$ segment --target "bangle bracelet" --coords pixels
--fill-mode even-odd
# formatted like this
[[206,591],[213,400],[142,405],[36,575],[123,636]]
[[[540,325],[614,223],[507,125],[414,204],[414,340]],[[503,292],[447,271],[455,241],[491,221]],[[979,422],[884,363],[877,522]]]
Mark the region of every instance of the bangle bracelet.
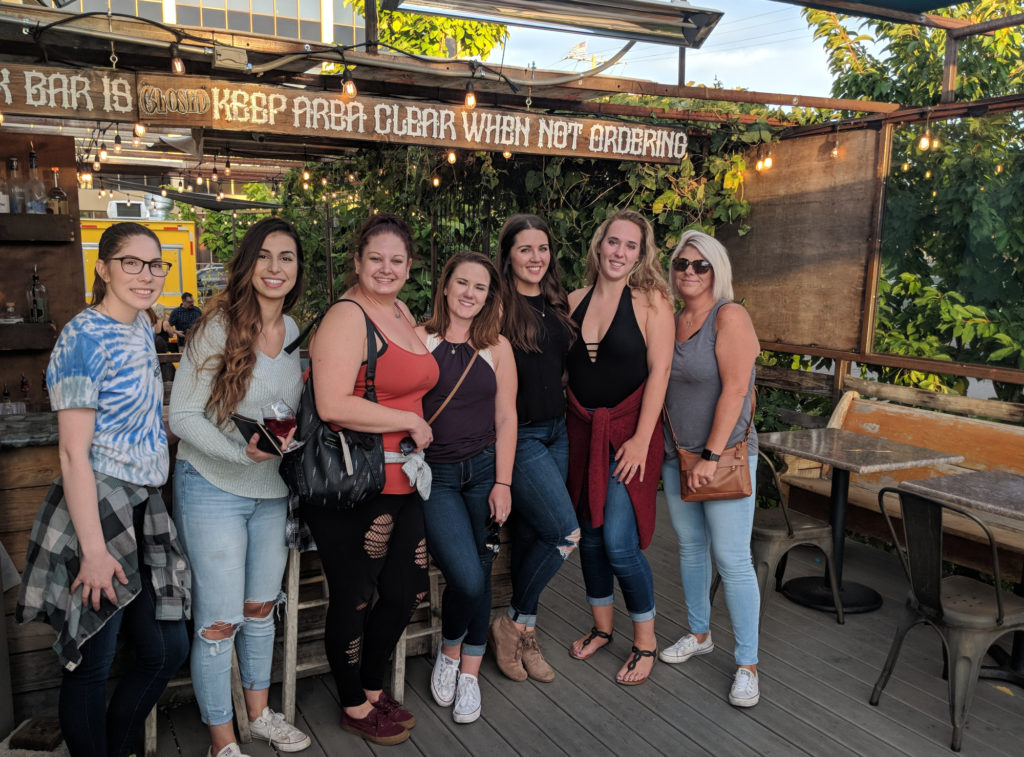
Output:
[[503,482],[497,481],[496,480],[494,485],[502,485],[510,488],[512,484]]

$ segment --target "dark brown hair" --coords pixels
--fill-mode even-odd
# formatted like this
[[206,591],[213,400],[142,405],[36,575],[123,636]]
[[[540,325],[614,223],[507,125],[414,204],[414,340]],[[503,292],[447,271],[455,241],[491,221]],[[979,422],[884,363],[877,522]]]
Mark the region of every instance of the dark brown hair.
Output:
[[[414,254],[411,231],[405,222],[395,214],[383,212],[375,212],[365,221],[355,234],[355,240],[353,260],[361,259],[364,252],[371,239],[379,234],[386,233],[393,233],[401,239],[405,247],[409,260],[412,261]],[[358,277],[354,266],[346,277],[344,286],[349,289],[358,283]]]
[[478,349],[484,349],[497,343],[500,335],[501,307],[500,283],[497,270],[489,258],[478,252],[472,251],[461,251],[452,256],[447,262],[442,272],[435,295],[432,315],[423,325],[428,333],[444,337],[451,323],[445,292],[458,266],[464,263],[475,263],[484,267],[490,279],[485,303],[480,311],[473,319],[469,334],[472,345]]
[[[551,248],[551,235],[547,223],[538,216],[530,214],[516,214],[507,219],[499,234],[498,269],[500,273],[503,311],[502,334],[506,336],[514,347],[523,351],[539,352],[540,317],[516,288],[516,281],[511,262],[511,252],[516,236],[524,230],[534,229],[544,233]],[[558,263],[554,250],[550,249],[550,262],[540,282],[541,294],[554,313],[568,330],[572,341],[576,332],[576,326],[569,316],[567,293],[562,285]]]
[[[98,246],[98,259],[106,262],[120,251],[132,236],[146,236],[153,240],[157,247],[157,251],[162,251],[161,242],[155,233],[149,228],[135,222],[120,222],[109,227],[102,233]],[[93,285],[91,306],[95,306],[101,303],[106,293],[106,282],[96,273]]]
[[301,242],[295,228],[285,220],[273,217],[260,220],[246,232],[229,266],[229,278],[225,289],[207,302],[203,315],[189,338],[187,349],[192,351],[199,335],[213,319],[222,317],[227,333],[222,353],[208,357],[196,370],[203,370],[212,359],[215,367],[207,409],[215,411],[218,423],[223,424],[246,395],[257,360],[256,342],[262,328],[261,311],[256,292],[252,284],[253,273],[267,237],[274,232],[284,232],[294,240],[297,259],[297,272],[294,286],[286,295],[283,302],[283,312],[287,313],[294,307],[302,292],[304,266]]

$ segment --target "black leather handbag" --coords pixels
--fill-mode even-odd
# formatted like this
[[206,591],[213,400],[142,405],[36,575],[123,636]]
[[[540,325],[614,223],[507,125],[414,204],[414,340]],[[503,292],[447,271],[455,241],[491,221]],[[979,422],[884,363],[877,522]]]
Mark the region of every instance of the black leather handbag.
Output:
[[[280,473],[291,494],[303,506],[350,509],[379,494],[385,485],[384,451],[381,434],[355,431],[343,428],[336,430],[322,421],[317,413],[311,365],[306,376],[297,414],[297,427],[295,439],[303,443],[302,447],[285,454],[280,466]],[[363,310],[367,333],[367,360],[365,376],[365,398],[377,403],[374,381],[377,357],[376,340],[377,330]],[[326,309],[286,350],[290,352],[298,346],[307,334],[324,316]]]

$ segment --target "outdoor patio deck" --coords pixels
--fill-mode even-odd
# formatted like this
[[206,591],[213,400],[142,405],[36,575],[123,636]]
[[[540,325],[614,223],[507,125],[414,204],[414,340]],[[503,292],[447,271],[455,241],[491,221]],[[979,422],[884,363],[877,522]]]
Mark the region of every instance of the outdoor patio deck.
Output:
[[[658,662],[647,685],[620,687],[612,679],[629,649],[630,627],[620,601],[618,605],[613,646],[586,663],[572,660],[563,649],[590,624],[577,560],[565,566],[543,597],[539,629],[546,656],[559,675],[552,684],[514,683],[502,677],[489,656],[482,667],[483,717],[472,725],[454,725],[448,711],[434,705],[428,692],[430,664],[425,656],[410,660],[405,700],[419,720],[409,741],[397,747],[371,747],[340,729],[334,686],[328,675],[299,681],[297,720],[314,738],[306,757],[378,753],[392,755],[538,754],[691,755],[803,754],[816,755],[951,754],[946,685],[941,678],[941,645],[934,631],[922,628],[910,632],[896,669],[878,707],[868,705],[868,697],[888,649],[896,617],[904,601],[906,582],[895,556],[857,543],[847,544],[845,575],[879,589],[886,602],[878,613],[848,616],[843,627],[830,616],[797,606],[778,594],[772,597],[761,630],[761,704],[746,711],[729,706],[726,697],[733,672],[732,639],[723,597],[719,596],[712,617],[716,651],[675,667]],[[1024,737],[1024,691],[998,682],[980,680],[963,742],[963,755],[1019,755]],[[654,542],[647,553],[655,573],[659,643],[670,644],[686,630],[673,532],[663,507]],[[191,705],[160,712],[160,757],[200,757],[209,745],[195,707]],[[821,570],[816,553],[797,550],[791,557],[787,575],[805,575]],[[254,743],[245,750],[254,757],[274,754],[264,743]],[[276,685],[271,702],[280,700]]]

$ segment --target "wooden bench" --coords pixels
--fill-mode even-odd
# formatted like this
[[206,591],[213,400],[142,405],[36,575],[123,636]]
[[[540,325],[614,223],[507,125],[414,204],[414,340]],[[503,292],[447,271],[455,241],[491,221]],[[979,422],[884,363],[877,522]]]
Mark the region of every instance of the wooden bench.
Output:
[[[878,492],[885,486],[897,486],[902,481],[990,469],[1003,470],[1024,475],[1024,427],[866,399],[856,392],[848,390],[837,403],[827,427],[844,429],[866,435],[962,455],[965,461],[958,464],[946,464],[871,474],[851,474],[847,526],[850,530],[889,541],[888,532],[878,508]],[[831,483],[831,467],[792,456],[785,456],[786,468],[781,478],[784,486],[789,488],[790,507],[821,516],[826,515]],[[959,564],[979,569],[986,564],[981,544],[984,538],[980,531],[957,519],[945,523],[949,552]],[[991,516],[985,516],[1001,549],[1002,568],[1007,578],[1020,579],[1024,562],[1024,536],[1019,525],[1001,524]],[[887,512],[898,519],[898,504],[887,497],[885,504]]]

